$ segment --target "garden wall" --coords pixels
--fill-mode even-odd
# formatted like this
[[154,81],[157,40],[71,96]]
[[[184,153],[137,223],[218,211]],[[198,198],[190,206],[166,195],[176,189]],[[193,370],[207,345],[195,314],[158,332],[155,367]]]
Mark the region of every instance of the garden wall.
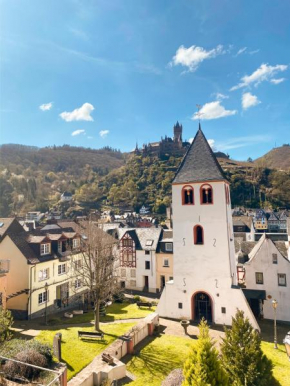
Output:
[[[124,335],[115,341],[100,354],[94,358],[92,362],[71,380],[68,382],[68,386],[99,386],[104,379],[115,380],[120,379],[126,376],[126,366],[120,359],[128,353],[132,352],[133,347],[135,346],[149,335],[153,333],[154,326],[159,323],[159,317],[157,313],[152,313],[142,320]],[[105,363],[102,359],[102,355],[104,352],[114,357],[114,365],[112,366]]]

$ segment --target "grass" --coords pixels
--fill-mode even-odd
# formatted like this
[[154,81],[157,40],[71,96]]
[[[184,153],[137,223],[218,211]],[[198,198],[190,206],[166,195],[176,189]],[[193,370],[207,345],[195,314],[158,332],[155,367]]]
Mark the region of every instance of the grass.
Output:
[[[68,379],[70,379],[79,372],[92,361],[94,357],[100,353],[109,345],[120,336],[126,332],[136,324],[134,323],[121,323],[117,324],[109,324],[102,326],[102,331],[105,333],[104,342],[96,339],[78,339],[77,331],[80,330],[80,327],[68,327],[64,329],[44,330],[35,338],[40,341],[52,345],[54,335],[58,332],[62,333],[62,360],[67,363],[68,373]],[[92,331],[94,327],[89,327],[85,328],[81,328],[81,330],[88,331]]]
[[184,360],[188,353],[192,341],[186,338],[167,335],[162,335],[156,338],[147,338],[148,344],[140,350],[140,352],[133,356],[128,354],[124,359],[124,362],[127,363],[127,370],[136,376],[136,380],[130,383],[130,386],[142,386],[146,385],[155,386],[160,386],[161,383],[172,370],[176,368],[182,368],[183,366]]
[[290,363],[288,358],[286,354],[285,346],[281,344],[278,344],[278,349],[275,350],[273,347],[273,343],[262,341],[261,347],[265,355],[272,361],[273,365],[273,375],[276,381],[278,381],[278,385],[284,386],[288,386],[290,382]]
[[[194,341],[185,338],[167,335],[162,335],[156,338],[147,338],[147,342],[146,346],[142,348],[133,356],[128,354],[123,360],[127,365],[127,370],[136,376],[136,380],[130,383],[130,386],[141,386],[145,385],[156,386],[160,386],[161,382],[165,379],[170,372],[176,368],[182,368],[190,346]],[[289,386],[290,372],[290,365],[283,345],[278,345],[279,349],[275,350],[272,343],[262,341],[262,349],[265,354],[274,364],[273,374],[276,386]]]
[[[132,319],[143,318],[154,311],[156,307],[154,307],[150,310],[147,308],[140,308],[135,304],[125,302],[123,303],[114,303],[106,308],[106,316],[102,316],[100,319],[101,322],[111,322],[117,320]],[[75,324],[88,323],[94,320],[94,316],[93,311],[88,312],[82,315],[76,315],[70,319],[61,317],[57,318],[50,319],[49,324],[53,325],[66,324],[70,325]]]

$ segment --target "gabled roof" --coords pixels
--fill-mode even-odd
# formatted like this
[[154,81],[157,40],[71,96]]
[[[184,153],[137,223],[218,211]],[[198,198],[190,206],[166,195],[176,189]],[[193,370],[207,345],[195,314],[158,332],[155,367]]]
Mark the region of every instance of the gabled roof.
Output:
[[273,212],[271,212],[270,217],[269,215],[268,221],[277,221],[278,219],[277,215]]
[[6,235],[6,234],[13,233],[23,232],[23,228],[16,218],[0,218],[0,239]]
[[192,143],[188,149],[176,173],[173,183],[181,183],[198,182],[220,180],[224,181],[226,178],[221,167],[218,162],[201,129],[199,124],[199,128],[195,137]]

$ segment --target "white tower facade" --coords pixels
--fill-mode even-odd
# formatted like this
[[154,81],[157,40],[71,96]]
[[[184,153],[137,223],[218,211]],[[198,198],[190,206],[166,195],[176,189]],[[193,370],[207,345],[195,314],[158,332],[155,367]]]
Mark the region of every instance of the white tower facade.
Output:
[[198,321],[203,317],[212,323],[230,325],[237,309],[242,309],[255,328],[259,329],[257,322],[243,293],[237,284],[237,279],[234,246],[234,238],[232,221],[229,184],[208,143],[200,127],[176,174],[172,187],[173,234],[174,248],[174,279],[165,285],[158,307],[159,316],[175,318],[179,319],[183,318]]

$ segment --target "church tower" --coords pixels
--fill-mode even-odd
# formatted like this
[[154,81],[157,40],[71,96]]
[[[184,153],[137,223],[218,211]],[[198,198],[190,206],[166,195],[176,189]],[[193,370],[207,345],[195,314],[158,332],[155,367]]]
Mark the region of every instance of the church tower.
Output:
[[174,126],[173,128],[174,134],[174,138],[172,139],[176,142],[182,142],[182,125],[180,125],[178,121],[177,122]]
[[243,310],[255,328],[260,329],[242,291],[237,284],[237,277],[234,248],[234,243],[229,184],[199,125],[198,132],[183,159],[175,176],[172,187],[173,234],[174,254],[173,280],[168,282],[162,294],[157,310],[161,316],[176,318],[186,318],[197,322],[203,317],[212,323],[230,325],[237,308]]

